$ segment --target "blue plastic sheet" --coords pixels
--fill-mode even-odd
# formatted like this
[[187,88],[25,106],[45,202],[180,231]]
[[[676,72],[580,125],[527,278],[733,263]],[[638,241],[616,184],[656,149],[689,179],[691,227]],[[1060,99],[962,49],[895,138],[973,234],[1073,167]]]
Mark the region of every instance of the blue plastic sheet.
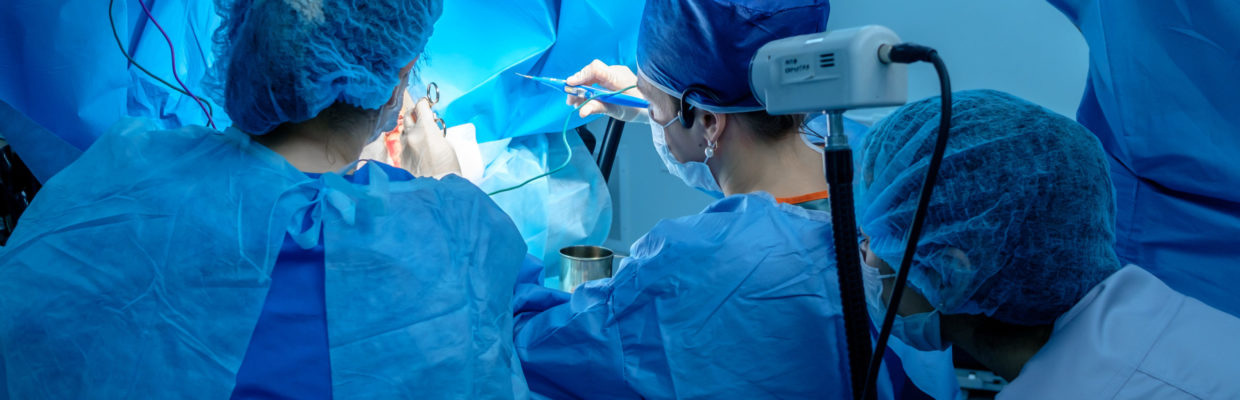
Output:
[[0,137],[6,138],[10,146],[19,154],[23,155],[23,160],[31,169],[32,174],[41,182],[45,182],[57,172],[81,155],[82,151],[56,136],[24,115],[2,100],[0,100]]
[[[612,219],[612,205],[607,185],[587,149],[575,132],[569,132],[568,139],[573,148],[572,160],[567,168],[516,190],[493,195],[492,199],[513,219],[526,242],[529,252],[545,265],[546,284],[551,287],[559,287],[560,248],[574,245],[601,245],[610,231]],[[569,154],[559,132],[551,134],[531,135],[485,143],[480,146],[483,158],[490,161],[478,186],[489,192],[510,187],[559,166]]]
[[[452,125],[474,122],[480,141],[559,131],[571,110],[563,105],[563,95],[515,74],[567,77],[594,59],[635,67],[636,30],[644,2],[628,0],[524,0],[499,2],[484,0],[457,0],[446,2],[420,67],[421,81],[438,83],[442,94],[441,115]],[[0,4],[0,54],[0,99],[78,149],[85,149],[112,124],[126,116],[151,118],[167,129],[208,121],[194,100],[168,88],[131,65],[117,47],[108,22],[108,2],[96,0],[39,1],[13,0]],[[214,60],[210,39],[219,21],[209,0],[170,1],[147,0],[154,16],[173,41],[179,77],[193,93],[203,96],[200,81]],[[135,0],[116,0],[113,9],[118,35],[131,56],[150,71],[174,84],[168,45]],[[220,106],[214,105],[216,126],[224,129],[230,122]],[[573,128],[588,121],[573,117]]]
[[[517,74],[566,78],[596,58],[610,64],[626,65],[635,69],[636,35],[644,1],[624,0],[517,0],[511,1],[455,0],[445,2],[444,12],[426,49],[426,64],[420,72],[421,80],[439,84],[443,103],[442,117],[451,125],[474,123],[480,143],[510,137],[561,131],[565,119],[573,110],[564,105],[564,95]],[[570,127],[588,122],[574,117]]]
[[[125,116],[145,117],[156,121],[161,127],[170,129],[190,124],[204,124],[207,116],[192,99],[164,86],[131,65],[118,48],[109,25],[107,0],[72,0],[53,2],[30,0],[11,0],[0,5],[1,53],[7,56],[0,59],[0,98],[31,119],[78,149],[85,149],[109,127]],[[193,93],[202,93],[197,84],[212,60],[210,34],[218,21],[211,1],[172,1],[146,0],[152,13],[168,34],[176,51],[177,74]],[[116,0],[112,10],[118,35],[131,56],[153,73],[174,84],[168,43],[146,16],[136,0]],[[216,107],[217,125],[225,127],[227,120]]]
[[[423,65],[417,74],[423,83],[436,82],[441,93],[440,114],[451,125],[473,123],[481,145],[487,168],[481,185],[487,192],[509,187],[558,166],[567,155],[560,136],[568,117],[570,130],[595,118],[581,119],[564,103],[565,95],[516,74],[565,78],[594,60],[635,68],[636,36],[644,1],[622,0],[520,0],[499,2],[482,0],[456,0],[445,2],[444,11],[427,46]],[[568,132],[575,152],[569,168],[514,191],[495,195],[492,199],[513,217],[532,254],[546,264],[548,286],[558,286],[559,248],[571,245],[585,244],[600,245],[606,238],[612,222],[612,206],[606,184],[578,135]]]

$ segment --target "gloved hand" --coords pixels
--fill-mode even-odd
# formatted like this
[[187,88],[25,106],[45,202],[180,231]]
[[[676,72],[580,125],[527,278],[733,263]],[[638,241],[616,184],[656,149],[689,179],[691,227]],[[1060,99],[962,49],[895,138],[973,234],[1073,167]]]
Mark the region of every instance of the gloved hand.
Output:
[[[588,86],[596,84],[605,89],[613,91],[636,85],[638,77],[626,66],[610,66],[596,59],[577,73],[566,79],[567,84],[578,86]],[[604,114],[616,119],[631,122],[642,122],[646,114],[643,110],[630,107],[619,106],[598,101],[592,101],[579,109],[579,115],[583,118],[596,114]],[[580,97],[569,95],[566,102],[569,106],[576,107],[587,100]],[[643,99],[645,98],[638,89],[634,88],[623,92],[624,94]]]
[[379,138],[364,146],[360,156],[360,160],[373,160],[395,166],[399,166],[398,163],[394,163],[390,156],[390,153],[385,143],[388,133],[383,133]]
[[[416,176],[437,178],[452,174],[461,175],[461,168],[455,152],[444,136],[444,131],[438,124],[429,99],[422,98],[404,113],[401,142],[404,147],[400,152],[401,166]],[[405,104],[413,104],[407,91]]]

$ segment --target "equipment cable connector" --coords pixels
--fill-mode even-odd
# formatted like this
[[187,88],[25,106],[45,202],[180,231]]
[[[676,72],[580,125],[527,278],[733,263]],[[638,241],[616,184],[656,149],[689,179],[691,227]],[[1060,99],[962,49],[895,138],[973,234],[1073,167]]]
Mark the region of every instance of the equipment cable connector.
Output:
[[878,52],[879,59],[884,63],[892,63],[909,64],[917,62],[932,62],[933,56],[937,51],[932,48],[920,45],[908,43],[900,43],[902,44],[891,45],[885,44],[879,47]]

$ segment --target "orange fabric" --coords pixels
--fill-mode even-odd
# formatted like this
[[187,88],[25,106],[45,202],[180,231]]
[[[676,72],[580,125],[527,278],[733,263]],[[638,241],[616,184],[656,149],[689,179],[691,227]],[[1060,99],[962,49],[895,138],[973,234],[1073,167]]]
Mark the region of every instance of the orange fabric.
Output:
[[777,202],[787,204],[798,204],[816,200],[829,199],[829,191],[821,191],[798,196],[777,198],[776,197]]

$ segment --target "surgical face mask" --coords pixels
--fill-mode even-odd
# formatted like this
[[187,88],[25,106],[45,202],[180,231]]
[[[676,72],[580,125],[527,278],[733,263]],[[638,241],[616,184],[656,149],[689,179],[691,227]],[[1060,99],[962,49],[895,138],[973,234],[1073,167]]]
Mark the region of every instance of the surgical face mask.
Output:
[[409,82],[409,73],[402,73],[397,88],[393,94],[396,100],[390,107],[386,105],[381,107],[377,122],[376,130],[367,141],[366,143],[371,143],[378,139],[382,134],[396,129],[399,119],[399,114],[402,110],[405,95],[405,91]]
[[376,129],[366,143],[370,143],[378,139],[382,134],[396,129],[398,121],[399,112],[402,110],[404,97],[403,94],[397,96],[397,100],[392,107],[384,106],[380,108]]
[[[940,314],[938,310],[906,316],[896,315],[893,323],[891,335],[896,337],[909,346],[921,351],[938,351],[945,350],[948,346],[941,340],[940,329]],[[895,278],[896,274],[881,275],[878,268],[862,265],[862,274],[864,287],[866,291],[866,299],[869,311],[879,328],[887,311],[887,305],[882,298],[883,280]]]
[[712,155],[713,150],[708,150],[706,159],[702,162],[693,161],[685,163],[681,163],[672,155],[665,136],[665,128],[680,120],[682,116],[678,116],[665,124],[652,123],[653,142],[656,150],[670,173],[678,177],[687,185],[705,193],[715,198],[724,198],[722,190],[715,179],[706,163]]
[[800,136],[804,144],[808,147],[817,152],[821,154],[824,153],[825,139],[808,134],[802,133],[798,136]]

